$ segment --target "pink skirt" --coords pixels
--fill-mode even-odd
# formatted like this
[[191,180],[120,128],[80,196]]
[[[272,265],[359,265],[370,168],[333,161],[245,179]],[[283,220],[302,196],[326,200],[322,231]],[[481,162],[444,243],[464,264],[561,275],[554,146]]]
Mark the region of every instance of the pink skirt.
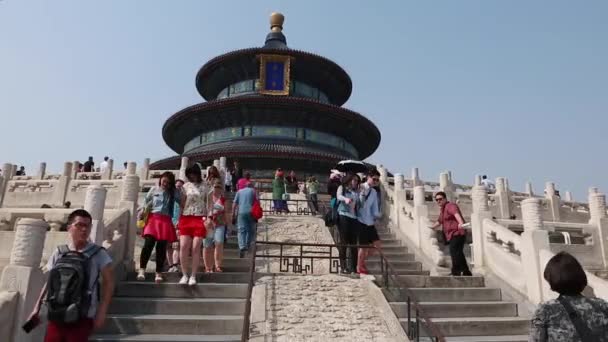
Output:
[[172,221],[170,217],[166,215],[152,213],[149,215],[148,220],[144,229],[142,236],[150,236],[154,237],[158,241],[167,241],[170,243],[177,241],[177,236]]

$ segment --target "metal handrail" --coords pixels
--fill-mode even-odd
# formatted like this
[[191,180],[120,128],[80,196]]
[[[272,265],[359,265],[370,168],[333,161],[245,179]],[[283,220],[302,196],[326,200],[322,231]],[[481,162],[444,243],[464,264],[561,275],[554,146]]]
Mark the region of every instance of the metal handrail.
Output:
[[249,276],[249,281],[247,291],[247,295],[245,309],[245,314],[243,322],[242,333],[241,338],[241,342],[246,342],[249,340],[250,328],[250,321],[252,293],[254,285],[255,265],[256,260],[257,244],[258,243],[254,242],[252,248],[252,253],[250,265]]
[[[405,292],[407,297],[407,325],[405,329],[409,338],[416,341],[420,341],[420,329],[419,324],[421,318],[425,327],[431,335],[430,337],[432,341],[445,342],[445,337],[420,305],[413,292],[397,278],[397,274],[394,267],[382,253],[381,249],[377,249],[377,251],[380,255],[382,279],[382,287],[389,289],[389,276],[393,276],[393,280],[397,285],[397,290]],[[411,312],[412,306],[415,311],[415,321],[416,327],[412,329],[411,320]]]

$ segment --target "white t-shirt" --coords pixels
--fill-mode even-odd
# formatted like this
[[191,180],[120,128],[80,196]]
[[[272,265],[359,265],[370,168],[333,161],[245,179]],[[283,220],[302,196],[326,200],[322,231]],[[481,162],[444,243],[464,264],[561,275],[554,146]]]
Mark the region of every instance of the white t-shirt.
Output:
[[487,190],[491,190],[495,188],[495,186],[493,182],[492,182],[488,179],[482,179],[481,183],[485,186]]
[[108,167],[108,162],[104,160],[100,164],[100,172],[103,173],[105,172]]

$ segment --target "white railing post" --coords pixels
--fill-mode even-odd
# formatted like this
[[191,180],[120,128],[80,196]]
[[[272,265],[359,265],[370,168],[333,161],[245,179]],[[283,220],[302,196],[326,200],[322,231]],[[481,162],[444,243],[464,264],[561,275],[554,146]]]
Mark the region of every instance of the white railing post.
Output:
[[113,166],[114,162],[113,159],[109,159],[107,162],[107,166],[102,175],[101,174],[102,179],[106,180],[110,180],[112,178]]
[[530,198],[522,201],[522,215],[524,231],[521,236],[522,245],[521,248],[521,257],[526,281],[527,295],[529,300],[534,304],[539,304],[543,299],[543,266],[539,257],[539,250],[550,250],[548,231],[543,229],[543,224],[540,200],[536,198]]
[[125,175],[136,175],[136,170],[137,166],[135,162],[128,162],[127,165],[127,167],[125,171]]
[[534,196],[533,187],[531,182],[526,182],[525,187],[525,192],[529,197],[533,197]]
[[2,324],[12,324],[12,336],[3,336],[3,340],[23,342],[35,342],[42,341],[45,333],[44,327],[39,327],[27,334],[21,329],[21,325],[25,322],[35,305],[44,282],[44,278],[40,266],[48,225],[45,221],[37,219],[22,218],[16,223],[15,235],[9,263],[4,269],[0,281],[0,292],[18,292],[18,300],[14,309],[12,322],[2,322]]
[[560,221],[560,214],[559,210],[561,205],[561,200],[558,195],[557,197],[555,185],[553,182],[547,182],[545,188],[545,197],[548,201],[549,205],[549,210],[554,221]]
[[593,234],[594,248],[599,247],[603,261],[604,268],[608,268],[608,220],[606,210],[606,195],[596,192],[589,194],[589,202],[590,218],[589,223],[596,226],[596,232]]
[[92,226],[90,236],[91,241],[99,245],[103,245],[104,240],[106,240],[106,235],[104,229],[103,217],[107,190],[103,187],[99,185],[92,185],[87,188],[87,190],[84,202],[84,209],[90,213],[92,217]]
[[496,180],[496,189],[495,198],[499,211],[497,216],[502,219],[510,219],[511,215],[510,193],[507,180],[503,177],[497,177]]
[[140,171],[140,175],[139,175],[141,180],[147,180],[149,175],[150,159],[151,158],[145,158],[142,164],[141,170]]
[[73,180],[72,175],[76,175],[73,171],[73,164],[70,162],[65,162],[64,165],[63,171],[57,182],[54,190],[52,203],[57,207],[62,207],[66,200],[69,187],[71,181]]
[[39,166],[38,172],[36,176],[36,179],[40,180],[44,180],[46,172],[46,164],[45,162],[41,162]]
[[471,214],[471,230],[473,243],[472,248],[474,266],[477,270],[485,266],[483,253],[484,249],[485,238],[483,231],[483,223],[485,219],[491,219],[492,215],[489,208],[488,201],[488,195],[486,187],[480,183],[473,187],[471,195],[472,199],[473,210]]
[[129,209],[130,217],[128,226],[126,232],[125,250],[124,254],[123,263],[127,271],[131,271],[135,270],[134,250],[137,237],[137,225],[136,227],[139,190],[140,178],[134,174],[128,174],[123,178],[123,182],[119,208]]
[[411,175],[412,187],[415,187],[419,185],[422,185],[422,182],[419,175],[419,170],[417,167],[413,167],[411,171]]
[[80,162],[78,161],[74,161],[71,163],[71,173],[68,175],[73,179],[77,179],[77,175],[79,171]]
[[452,202],[456,202],[456,197],[454,192],[454,188],[450,178],[451,174],[448,172],[442,172],[444,173],[440,173],[440,177],[439,181],[440,185],[440,190],[446,193],[447,200]]

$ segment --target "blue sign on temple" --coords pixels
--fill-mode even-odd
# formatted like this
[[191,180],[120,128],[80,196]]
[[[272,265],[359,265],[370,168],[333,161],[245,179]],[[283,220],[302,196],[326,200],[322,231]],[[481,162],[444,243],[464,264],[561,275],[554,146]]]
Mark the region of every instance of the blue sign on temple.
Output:
[[259,78],[260,86],[260,93],[268,95],[288,95],[290,86],[290,57],[285,55],[272,55],[264,54],[258,56],[260,63],[260,80]]
[[284,85],[283,87],[284,79],[284,63],[280,62],[267,62],[265,66],[266,70],[265,90],[272,90],[279,91],[284,90]]

